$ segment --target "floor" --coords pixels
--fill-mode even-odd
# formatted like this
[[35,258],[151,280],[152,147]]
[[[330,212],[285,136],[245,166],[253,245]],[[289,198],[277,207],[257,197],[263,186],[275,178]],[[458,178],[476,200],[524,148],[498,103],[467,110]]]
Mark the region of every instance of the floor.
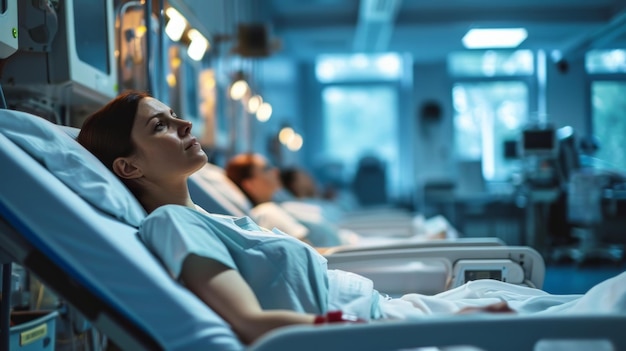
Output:
[[605,280],[618,275],[626,271],[626,263],[623,262],[618,264],[607,262],[589,262],[581,265],[577,265],[573,263],[568,263],[550,264],[546,266],[546,273],[544,283],[543,290],[553,294],[583,294],[595,285]]

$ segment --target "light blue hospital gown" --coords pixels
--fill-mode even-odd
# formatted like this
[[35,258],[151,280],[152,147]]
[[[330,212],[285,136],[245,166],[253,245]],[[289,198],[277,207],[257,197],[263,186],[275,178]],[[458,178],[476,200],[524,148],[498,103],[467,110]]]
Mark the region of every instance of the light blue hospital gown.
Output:
[[309,246],[294,238],[277,230],[271,231],[262,229],[247,217],[238,218],[218,215],[208,215],[187,207],[166,204],[150,214],[144,221],[139,230],[140,235],[146,244],[161,260],[175,278],[180,276],[183,261],[187,255],[191,253],[210,258],[238,271],[251,288],[264,309],[284,309],[315,314],[323,314],[330,310],[342,308],[363,318],[369,318],[378,294],[372,288],[371,281],[347,272],[328,271],[326,259]]

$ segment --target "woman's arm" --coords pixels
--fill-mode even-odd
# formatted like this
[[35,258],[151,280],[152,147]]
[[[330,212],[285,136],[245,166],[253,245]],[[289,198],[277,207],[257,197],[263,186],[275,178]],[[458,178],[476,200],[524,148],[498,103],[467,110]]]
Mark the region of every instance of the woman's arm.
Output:
[[315,315],[308,315],[286,310],[278,310],[264,311],[251,289],[238,272],[214,260],[196,255],[190,254],[183,262],[181,277],[186,286],[205,303],[229,323],[244,343],[249,344],[267,332],[279,327],[296,324],[312,324],[315,319]]

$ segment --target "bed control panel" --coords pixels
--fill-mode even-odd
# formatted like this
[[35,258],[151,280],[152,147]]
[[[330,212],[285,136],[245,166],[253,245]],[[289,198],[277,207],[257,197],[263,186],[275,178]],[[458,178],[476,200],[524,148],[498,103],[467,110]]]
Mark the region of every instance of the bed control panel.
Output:
[[506,259],[464,259],[456,261],[453,267],[452,287],[456,287],[462,285],[466,282],[481,279],[492,279],[515,284],[524,284],[524,274],[523,269],[520,265],[513,261]]

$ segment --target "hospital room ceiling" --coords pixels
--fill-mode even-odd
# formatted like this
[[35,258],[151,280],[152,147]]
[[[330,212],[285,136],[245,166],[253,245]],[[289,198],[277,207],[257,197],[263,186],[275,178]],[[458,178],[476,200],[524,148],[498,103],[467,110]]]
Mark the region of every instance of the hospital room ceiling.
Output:
[[448,53],[464,49],[461,40],[469,28],[502,27],[525,27],[529,37],[517,48],[524,49],[543,49],[549,54],[554,50],[559,50],[572,59],[579,56],[589,48],[611,47],[616,43],[626,46],[626,0],[266,0],[170,0],[184,15],[213,36],[221,37],[236,36],[237,23],[266,23],[272,43],[281,47],[271,54],[306,60],[313,59],[319,54],[330,53],[383,52],[391,51],[412,54],[415,60],[425,62],[445,60]]

